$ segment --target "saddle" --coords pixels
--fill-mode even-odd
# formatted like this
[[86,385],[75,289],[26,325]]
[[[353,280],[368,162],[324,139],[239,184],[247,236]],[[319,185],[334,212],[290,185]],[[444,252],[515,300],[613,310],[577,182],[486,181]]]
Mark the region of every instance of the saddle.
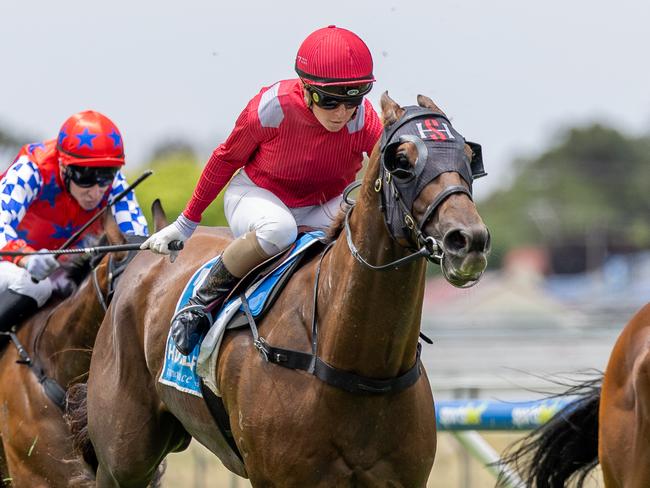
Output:
[[[289,279],[303,264],[322,251],[324,244],[324,232],[312,230],[303,232],[299,234],[294,244],[285,251],[269,258],[254,268],[243,277],[239,281],[228,294],[221,307],[212,307],[210,303],[207,307],[213,315],[213,319],[216,319],[220,312],[250,288],[256,285],[255,291],[249,298],[250,307],[254,317],[261,319],[272,306],[279,295],[286,285]],[[242,306],[228,322],[227,328],[236,328],[249,324],[245,312]],[[305,251],[300,251],[300,246],[305,246]]]
[[[256,318],[262,318],[274,303],[292,275],[315,254],[324,248],[324,233],[316,231],[302,233],[291,248],[281,255],[269,259],[247,274],[231,291],[220,309],[211,311],[213,315],[213,324],[200,343],[188,356],[183,356],[176,351],[172,338],[168,337],[165,357],[160,382],[176,389],[202,397],[198,376],[210,377],[211,364],[216,364],[216,358],[224,332],[228,329],[247,325],[244,309],[241,303],[241,297],[245,295],[248,307]],[[176,311],[186,306],[195,289],[201,285],[202,281],[220,257],[215,257],[200,267],[189,280],[180,296],[176,306]],[[216,386],[210,384],[211,388],[216,391]]]

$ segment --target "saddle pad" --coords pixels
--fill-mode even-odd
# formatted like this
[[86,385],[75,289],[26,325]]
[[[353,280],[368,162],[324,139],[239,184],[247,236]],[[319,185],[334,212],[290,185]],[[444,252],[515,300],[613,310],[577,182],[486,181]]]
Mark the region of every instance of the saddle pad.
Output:
[[[242,307],[241,301],[238,296],[229,301],[219,310],[211,328],[187,357],[177,351],[170,331],[167,338],[164,362],[159,382],[183,392],[202,397],[198,376],[203,377],[205,382],[216,393],[216,388],[209,374],[211,363],[216,364],[216,357],[225,331],[231,319]],[[246,290],[246,296],[253,316],[258,316],[263,309],[266,302],[285,272],[302,253],[314,244],[322,240],[325,234],[321,231],[312,231],[300,235],[294,244],[291,252],[274,271],[260,280],[251,284]],[[210,269],[221,258],[218,256],[208,261],[196,271],[185,287],[177,303],[175,311],[187,305],[189,299],[205,279]]]

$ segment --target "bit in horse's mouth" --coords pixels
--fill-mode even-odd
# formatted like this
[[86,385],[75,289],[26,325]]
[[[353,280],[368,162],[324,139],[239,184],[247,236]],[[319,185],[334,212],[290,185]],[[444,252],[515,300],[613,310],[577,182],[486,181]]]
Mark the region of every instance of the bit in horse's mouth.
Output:
[[447,266],[443,263],[441,267],[445,278],[448,282],[454,286],[461,287],[465,287],[472,286],[477,283],[480,279],[483,273],[481,272],[476,274],[470,275],[462,275],[458,273],[456,269],[451,268]]

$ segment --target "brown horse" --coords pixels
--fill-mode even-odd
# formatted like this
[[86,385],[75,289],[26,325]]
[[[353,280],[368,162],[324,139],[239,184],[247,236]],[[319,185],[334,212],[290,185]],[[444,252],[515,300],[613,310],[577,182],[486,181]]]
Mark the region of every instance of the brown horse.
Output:
[[512,450],[505,460],[518,468],[520,473],[527,482],[527,486],[559,488],[574,480],[579,488],[590,471],[600,462],[606,488],[646,488],[650,486],[650,303],[639,310],[623,329],[612,351],[603,377],[595,379],[570,389],[564,395],[578,394],[579,398],[557,414],[546,424],[526,438]]
[[[13,344],[5,344],[0,360],[0,429],[8,472],[3,473],[15,488],[82,486],[94,478],[94,472],[73,449],[70,432],[64,420],[62,408],[46,395],[44,385],[54,382],[64,389],[84,379],[90,364],[90,354],[98,330],[105,313],[102,303],[109,301],[109,270],[127,258],[127,251],[105,256],[92,270],[89,256],[74,260],[66,266],[69,277],[79,284],[76,291],[64,300],[54,298],[18,329],[17,337],[34,363],[33,369],[16,361],[21,360]],[[126,242],[110,214],[104,221],[105,236],[109,244],[122,244]],[[156,227],[163,228],[167,223],[159,203],[153,206]],[[39,382],[39,377],[48,379],[44,383]]]
[[[441,262],[446,278],[458,286],[478,281],[487,264],[490,237],[471,198],[470,150],[432,100],[419,95],[419,107],[402,108],[384,94],[381,100],[387,145],[375,147],[356,204],[345,219],[346,233],[319,259],[314,258],[294,275],[260,324],[260,333],[272,345],[306,352],[312,348],[315,279],[318,283],[316,315],[318,326],[317,357],[340,376],[353,376],[361,386],[352,392],[337,388],[304,371],[294,371],[266,362],[254,347],[249,330],[230,331],[224,340],[213,381],[219,386],[242,461],[226,447],[203,400],[159,383],[170,319],[180,293],[194,269],[227,245],[232,236],[223,230],[197,232],[173,265],[158,255],[140,253],[127,270],[97,336],[88,383],[88,431],[98,459],[97,487],[145,487],[158,464],[168,453],[186,448],[191,436],[215,453],[231,471],[249,477],[253,486],[320,487],[347,486],[424,487],[427,481],[437,446],[432,393],[417,354],[426,264],[425,255]],[[408,137],[392,138],[399,126],[402,132],[425,120],[447,133],[437,135],[447,143],[439,146]],[[388,218],[390,209],[398,211],[398,222]],[[371,265],[390,264],[382,271],[372,270]],[[439,158],[437,147],[450,149]],[[391,384],[384,392],[374,384]],[[396,201],[397,188],[404,198]],[[420,118],[406,116],[419,111]]]

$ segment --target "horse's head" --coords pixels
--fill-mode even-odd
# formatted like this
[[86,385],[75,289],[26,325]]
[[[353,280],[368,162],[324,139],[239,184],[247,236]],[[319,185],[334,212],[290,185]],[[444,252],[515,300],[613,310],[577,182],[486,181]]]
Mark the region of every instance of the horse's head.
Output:
[[[104,312],[111,299],[117,280],[128,264],[135,256],[135,251],[121,251],[110,253],[104,253],[89,255],[83,255],[79,258],[64,265],[67,279],[75,285],[79,292],[74,297],[78,304],[82,298],[89,302],[94,301],[101,305]],[[130,243],[142,243],[147,237],[130,235],[123,235],[111,213],[107,212],[103,219],[103,226],[104,234],[99,240],[98,245],[120,245]],[[160,202],[157,198],[152,204],[152,215],[154,222],[155,232],[169,224]],[[86,279],[92,271],[91,279]],[[89,311],[93,307],[88,307]]]
[[472,199],[472,180],[484,174],[479,145],[467,142],[452,126],[444,113],[427,97],[419,95],[417,99],[419,106],[401,107],[385,93],[381,97],[382,116],[385,128],[380,145],[380,175],[374,189],[382,192],[386,221],[393,237],[403,244],[417,249],[426,248],[429,252],[429,259],[439,263],[448,282],[456,286],[466,286],[476,283],[486,268],[490,244],[490,235],[480,216]]
[[[75,285],[71,295],[63,295],[63,301],[54,302],[55,308],[52,313],[48,313],[43,329],[49,331],[41,346],[41,353],[47,356],[55,363],[54,370],[58,367],[63,368],[65,372],[58,371],[62,378],[74,377],[79,374],[74,371],[86,372],[89,355],[77,355],[78,351],[91,347],[94,342],[97,331],[112,297],[113,292],[125,268],[135,255],[135,251],[122,251],[89,255],[85,254],[65,264],[64,269],[67,279]],[[102,245],[118,245],[143,241],[144,237],[124,236],[109,211],[103,220],[104,234],[98,243]],[[152,206],[153,221],[155,230],[166,227],[167,221],[159,201],[157,199]],[[47,355],[48,350],[54,354]]]

